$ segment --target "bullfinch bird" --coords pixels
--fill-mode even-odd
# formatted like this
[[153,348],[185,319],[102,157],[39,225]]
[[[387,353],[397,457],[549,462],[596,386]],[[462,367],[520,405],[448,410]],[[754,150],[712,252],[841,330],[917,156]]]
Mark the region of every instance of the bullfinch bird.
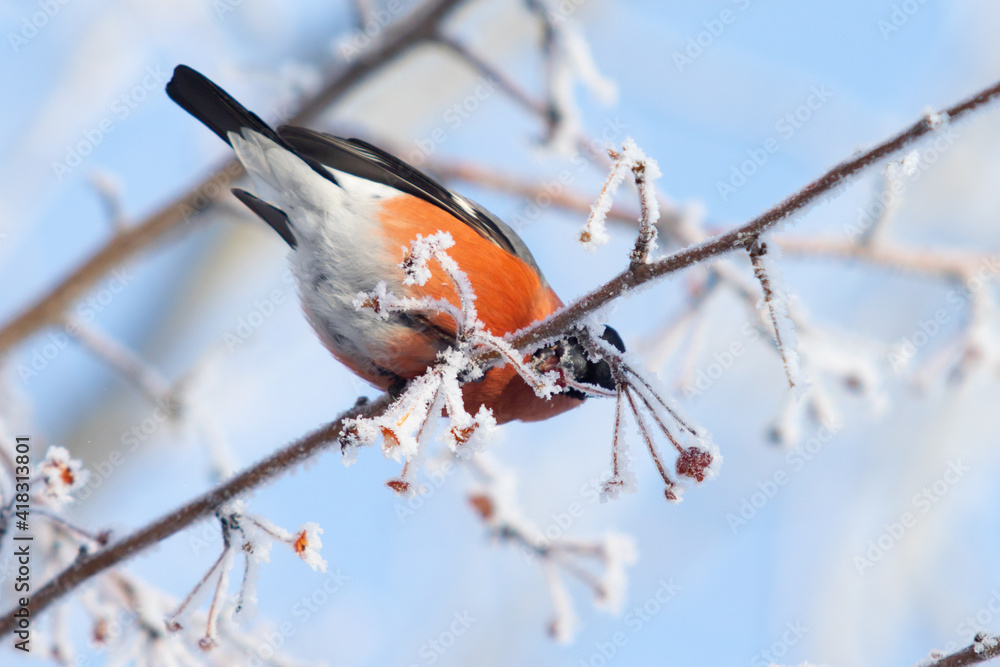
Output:
[[[280,235],[291,248],[291,262],[306,316],[325,347],[350,370],[382,390],[400,391],[407,381],[423,373],[456,339],[457,323],[449,315],[396,313],[385,319],[355,306],[357,294],[371,292],[381,281],[395,295],[446,300],[458,306],[456,291],[446,277],[437,275],[423,285],[405,285],[401,250],[418,237],[448,232],[455,241],[449,252],[474,289],[478,314],[487,329],[499,336],[522,329],[554,312],[563,305],[542,274],[526,245],[510,227],[469,199],[452,192],[407,163],[362,140],[342,138],[300,127],[284,126],[274,130],[202,74],[181,64],[166,87],[167,95],[231,146],[253,181],[260,196],[235,188],[233,194]],[[496,422],[543,420],[581,404],[585,393],[570,387],[547,399],[539,398],[510,364],[490,368],[479,380],[462,385],[466,410],[474,415],[482,404],[492,410]],[[616,389],[608,362],[591,359],[575,336],[569,335],[524,358],[538,370],[557,370],[574,383]],[[607,327],[601,337],[622,351],[624,346],[617,332]]]

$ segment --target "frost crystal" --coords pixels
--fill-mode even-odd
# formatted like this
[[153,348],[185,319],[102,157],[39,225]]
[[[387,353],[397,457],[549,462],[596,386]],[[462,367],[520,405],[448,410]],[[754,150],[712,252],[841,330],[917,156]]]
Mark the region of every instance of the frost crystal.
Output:
[[325,572],[327,567],[327,562],[320,555],[322,544],[319,536],[323,531],[318,524],[311,522],[304,525],[296,535],[293,544],[293,548],[296,554],[314,570]]
[[605,564],[605,574],[602,581],[603,597],[598,600],[598,604],[613,614],[620,613],[624,604],[627,591],[627,568],[635,564],[638,559],[638,551],[634,541],[630,536],[616,533],[609,533],[603,540],[602,547]]
[[43,461],[38,465],[38,471],[45,485],[43,494],[57,505],[72,502],[72,492],[84,485],[89,477],[89,472],[82,469],[82,463],[77,459],[72,459],[67,449],[60,446],[50,446]]
[[587,252],[596,252],[599,247],[606,244],[610,238],[606,229],[606,217],[612,206],[615,193],[627,174],[631,171],[639,191],[642,215],[640,221],[640,237],[645,251],[640,261],[647,261],[655,243],[655,223],[660,216],[659,208],[652,182],[662,175],[657,163],[646,155],[631,138],[625,138],[620,152],[608,151],[614,161],[606,182],[592,208],[590,217],[578,237]]
[[358,447],[372,445],[381,437],[385,456],[404,463],[402,473],[388,482],[389,487],[401,494],[412,494],[419,491],[415,476],[423,462],[427,445],[434,433],[437,417],[444,413],[451,419],[451,426],[440,438],[460,458],[467,458],[482,448],[484,442],[497,424],[491,411],[481,406],[475,415],[467,414],[461,389],[461,382],[482,377],[483,370],[476,361],[476,354],[483,350],[499,353],[504,362],[512,365],[538,396],[546,398],[561,391],[558,373],[540,374],[524,361],[524,355],[502,338],[488,331],[478,316],[475,306],[476,295],[468,278],[446,251],[455,244],[449,233],[439,232],[426,237],[419,235],[404,252],[404,259],[400,266],[405,273],[404,285],[424,285],[432,276],[431,261],[435,262],[450,280],[459,302],[458,306],[440,299],[399,297],[389,292],[385,284],[381,282],[373,292],[358,294],[354,301],[355,308],[372,310],[381,317],[400,312],[439,312],[447,314],[456,321],[456,346],[439,354],[438,363],[409,381],[404,392],[380,416],[347,420],[340,441],[348,463]]
[[798,399],[804,394],[809,385],[803,376],[798,349],[795,327],[789,313],[789,295],[784,291],[776,261],[780,256],[780,251],[774,242],[759,239],[750,247],[750,255],[755,275],[761,286],[764,296],[762,305],[768,309],[775,336],[775,341],[783,359],[786,374],[790,387]]

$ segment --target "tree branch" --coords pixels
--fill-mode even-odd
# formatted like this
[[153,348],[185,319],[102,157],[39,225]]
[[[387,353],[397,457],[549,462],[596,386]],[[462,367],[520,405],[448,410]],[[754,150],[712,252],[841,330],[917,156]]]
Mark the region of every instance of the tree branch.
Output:
[[978,633],[975,638],[973,644],[959,651],[936,659],[932,658],[921,662],[915,667],[959,667],[986,662],[1000,656],[1000,638],[984,633]]
[[[762,234],[821,198],[833,196],[833,191],[869,167],[906,148],[936,129],[941,121],[926,116],[903,132],[854,158],[841,163],[779,204],[745,224],[732,230],[681,250],[650,264],[633,265],[604,285],[588,294],[547,320],[531,327],[512,338],[510,342],[516,347],[523,348],[556,335],[613,300],[638,286],[674,272],[748,246]],[[946,123],[958,121],[1000,96],[1000,81],[973,96],[947,109],[942,114]]]
[[[141,551],[158,543],[194,523],[210,515],[223,504],[274,479],[337,441],[345,419],[372,417],[382,413],[391,401],[387,394],[375,401],[357,405],[330,423],[308,434],[247,469],[243,472],[178,509],[171,512],[143,528],[101,550],[77,560],[57,575],[31,596],[31,612],[35,617],[64,595],[70,592],[92,577],[122,562]],[[12,612],[0,618],[0,637],[7,635],[15,628],[15,618]]]
[[[221,166],[188,192],[164,206],[140,223],[119,231],[100,249],[81,264],[45,295],[0,329],[0,353],[8,350],[43,327],[58,323],[66,309],[90,290],[102,276],[120,267],[171,231],[188,231],[199,227],[203,218],[193,215],[205,209],[220,196],[228,194],[229,186],[245,173],[237,160],[231,160]],[[463,0],[429,0],[397,25],[387,28],[382,39],[334,76],[286,122],[300,124],[313,117],[385,66],[418,45],[433,38],[437,33],[438,27]]]

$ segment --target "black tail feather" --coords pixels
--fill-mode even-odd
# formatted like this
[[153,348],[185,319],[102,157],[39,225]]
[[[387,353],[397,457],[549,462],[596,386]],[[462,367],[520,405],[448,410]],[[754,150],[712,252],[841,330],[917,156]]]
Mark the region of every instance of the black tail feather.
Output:
[[232,188],[231,192],[255,214],[263,220],[270,226],[294,249],[298,245],[286,213],[282,210],[246,191],[238,188]]
[[167,94],[179,105],[205,125],[230,145],[229,132],[239,132],[244,128],[249,128],[274,141],[281,145],[285,144],[274,131],[256,115],[248,110],[218,86],[197,71],[185,65],[177,65],[172,78],[166,87]]

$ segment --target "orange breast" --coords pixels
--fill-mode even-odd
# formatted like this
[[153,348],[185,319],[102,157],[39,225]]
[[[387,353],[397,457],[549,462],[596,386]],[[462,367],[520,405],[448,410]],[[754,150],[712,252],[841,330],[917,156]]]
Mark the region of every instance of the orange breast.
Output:
[[[485,238],[469,226],[436,206],[414,196],[402,195],[389,200],[382,206],[381,219],[389,251],[397,253],[398,261],[403,260],[403,251],[418,234],[426,236],[442,231],[448,232],[456,243],[448,252],[471,282],[477,297],[476,304],[480,318],[493,333],[501,335],[518,330],[550,314],[563,305],[558,297],[541,279],[533,267]],[[447,300],[457,306],[459,301],[450,280],[437,263],[431,262],[432,277],[424,286],[411,286],[409,295]],[[448,330],[455,332],[455,323],[445,315]]]
[[[394,253],[393,262],[403,261],[403,251],[418,234],[426,236],[442,231],[450,233],[456,244],[447,251],[468,277],[476,294],[476,307],[479,317],[491,332],[499,336],[519,330],[552,313],[562,306],[561,300],[530,265],[483,237],[469,226],[436,206],[414,196],[400,195],[384,202],[381,214],[387,252]],[[538,399],[510,366],[490,370],[482,381],[464,385],[466,409],[474,413],[481,403],[492,409],[498,422],[543,419],[577,405],[580,401],[561,396],[548,401]],[[440,343],[416,332],[397,346],[393,370],[403,377],[413,377],[421,373],[434,361]],[[430,265],[431,277],[424,286],[410,286],[407,296],[441,299],[458,306],[459,300],[452,283],[435,260]],[[437,327],[454,335],[458,326],[449,315],[440,314],[430,318]]]

